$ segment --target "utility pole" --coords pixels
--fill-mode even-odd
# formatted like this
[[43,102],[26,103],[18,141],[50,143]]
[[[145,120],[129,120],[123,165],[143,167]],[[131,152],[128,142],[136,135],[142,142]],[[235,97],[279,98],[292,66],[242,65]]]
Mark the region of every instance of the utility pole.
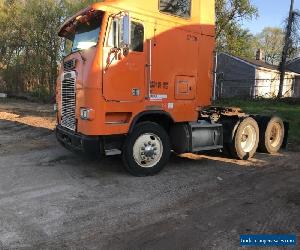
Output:
[[291,0],[290,10],[289,14],[288,23],[286,28],[286,32],[284,46],[282,54],[282,59],[280,65],[280,83],[279,87],[278,98],[282,98],[283,96],[283,88],[286,70],[286,63],[288,55],[288,52],[291,46],[291,41],[292,27],[294,20],[295,15],[294,10],[294,0]]

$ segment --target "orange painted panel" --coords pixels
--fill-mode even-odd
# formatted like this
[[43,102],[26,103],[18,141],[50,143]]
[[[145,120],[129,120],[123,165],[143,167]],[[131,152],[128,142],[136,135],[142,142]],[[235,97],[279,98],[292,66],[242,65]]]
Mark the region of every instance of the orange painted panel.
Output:
[[116,59],[114,59],[114,55],[109,55],[110,48],[106,48],[103,53],[104,57],[104,64],[108,65],[108,61],[112,61],[110,65],[106,67],[103,73],[103,90],[104,98],[108,101],[140,101],[144,99],[145,93],[145,68],[146,60],[144,52],[134,52],[130,53],[127,57],[122,56],[119,51]]

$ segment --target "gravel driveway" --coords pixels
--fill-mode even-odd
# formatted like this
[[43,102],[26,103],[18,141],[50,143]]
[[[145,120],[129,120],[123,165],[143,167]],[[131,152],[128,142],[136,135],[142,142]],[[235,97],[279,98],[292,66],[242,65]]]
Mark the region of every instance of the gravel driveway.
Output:
[[129,175],[123,169],[120,157],[112,157],[94,161],[73,154],[60,147],[56,141],[53,130],[55,122],[50,106],[16,101],[8,101],[0,104],[0,249],[227,249],[239,249],[239,234],[266,233],[296,233],[300,237],[300,152],[283,152],[275,156],[261,154],[251,161],[236,161],[213,155],[186,155],[182,157],[172,156],[170,163],[162,173],[154,177],[136,178]]

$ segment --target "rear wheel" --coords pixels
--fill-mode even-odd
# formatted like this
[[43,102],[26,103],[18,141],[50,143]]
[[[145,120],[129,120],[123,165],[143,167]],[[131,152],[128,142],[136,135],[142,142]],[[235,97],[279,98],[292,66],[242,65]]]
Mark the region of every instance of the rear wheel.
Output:
[[281,119],[277,117],[273,117],[269,122],[261,127],[261,131],[259,148],[261,152],[272,154],[277,153],[280,149],[283,143],[285,132],[284,124],[283,123],[282,119]]
[[131,134],[129,134],[123,148],[123,158],[124,164],[126,168],[132,175],[137,176],[147,176],[156,174],[161,171],[168,161],[170,156],[171,151],[169,137],[165,130],[162,127],[155,123],[149,122],[144,122],[137,125],[137,126]]
[[239,125],[234,136],[234,138],[230,146],[230,150],[232,155],[236,158],[243,160],[246,160],[253,157],[255,154],[258,147],[259,139],[259,128],[257,122],[252,118],[248,117],[243,120]]

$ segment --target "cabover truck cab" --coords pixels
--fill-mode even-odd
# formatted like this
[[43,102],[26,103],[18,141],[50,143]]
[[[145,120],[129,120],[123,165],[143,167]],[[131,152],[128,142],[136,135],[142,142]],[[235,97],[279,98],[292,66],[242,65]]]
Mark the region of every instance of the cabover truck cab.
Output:
[[149,0],[145,1],[129,0],[105,0],[81,11],[66,21],[59,31],[59,36],[65,38],[66,55],[63,60],[57,83],[57,139],[65,148],[93,155],[109,155],[122,152],[124,164],[130,173],[137,176],[146,176],[158,173],[166,164],[172,151],[178,154],[226,148],[235,158],[246,159],[253,156],[258,148],[271,153],[278,151],[284,142],[285,124],[278,118],[253,116],[245,114],[240,109],[211,107],[213,68],[215,40],[215,5],[213,0]]

